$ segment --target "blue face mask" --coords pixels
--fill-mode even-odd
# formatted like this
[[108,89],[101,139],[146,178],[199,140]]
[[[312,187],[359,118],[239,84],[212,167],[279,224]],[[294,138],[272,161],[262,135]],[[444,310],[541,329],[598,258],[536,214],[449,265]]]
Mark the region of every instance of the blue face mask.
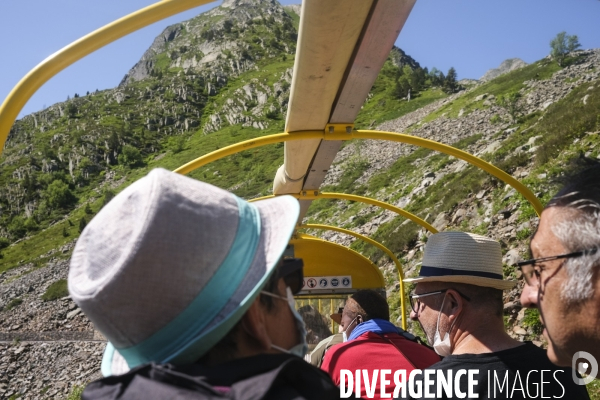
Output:
[[295,319],[297,329],[300,336],[300,343],[289,349],[284,349],[278,346],[272,344],[271,347],[282,352],[303,358],[307,354],[308,346],[306,339],[306,335],[307,333],[303,319],[297,311],[295,307],[295,300],[291,290],[288,286],[286,290],[287,297],[284,297],[268,292],[263,291],[260,293],[283,300],[287,302]]

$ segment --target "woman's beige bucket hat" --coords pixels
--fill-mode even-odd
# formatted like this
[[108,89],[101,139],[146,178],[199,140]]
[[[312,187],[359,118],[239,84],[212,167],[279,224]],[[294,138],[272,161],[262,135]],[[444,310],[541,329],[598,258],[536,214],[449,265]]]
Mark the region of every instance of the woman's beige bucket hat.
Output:
[[272,273],[288,244],[299,215],[299,201],[288,195],[251,204],[222,189],[163,169],[156,169],[120,193],[91,220],[78,239],[71,260],[68,283],[71,296],[109,342],[103,358],[102,371],[104,375],[119,373],[148,362],[186,364],[195,362],[229,332],[251,305]]

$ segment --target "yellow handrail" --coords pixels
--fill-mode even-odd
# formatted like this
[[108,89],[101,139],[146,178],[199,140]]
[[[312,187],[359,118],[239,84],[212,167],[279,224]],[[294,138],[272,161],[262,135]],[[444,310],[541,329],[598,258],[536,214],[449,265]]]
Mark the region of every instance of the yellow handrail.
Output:
[[388,140],[392,140],[427,148],[457,157],[487,172],[516,189],[519,192],[531,203],[537,214],[539,216],[543,210],[543,205],[539,200],[527,187],[507,173],[491,164],[471,154],[456,148],[435,141],[404,134],[370,130],[358,130],[353,136],[358,138]]
[[30,71],[11,91],[0,107],[0,153],[1,153],[11,128],[19,113],[28,100],[42,85],[59,72],[80,59],[102,47],[120,38],[160,20],[201,5],[209,3],[216,0],[162,0],[119,19],[98,29],[70,44],[48,57]]
[[[323,198],[334,199],[340,199],[365,203],[384,208],[401,215],[423,227],[432,233],[438,233],[438,230],[436,229],[424,220],[413,214],[403,209],[384,202],[362,196],[340,193],[311,191],[303,191],[299,194],[287,194],[301,200],[314,200]],[[275,195],[269,195],[251,199],[250,201],[256,201],[263,200],[275,197]]]
[[312,139],[319,138],[325,140],[378,139],[405,143],[427,148],[454,156],[480,168],[513,187],[529,201],[539,216],[543,209],[541,202],[528,188],[510,175],[491,164],[462,150],[434,141],[405,134],[379,131],[359,130],[348,133],[340,132],[310,131],[302,131],[291,133],[284,133],[269,135],[240,142],[212,152],[203,156],[199,157],[176,169],[175,172],[186,174],[200,167],[218,159],[249,149],[271,144],[294,140]]
[[305,224],[297,226],[297,229],[314,229],[331,230],[347,234],[355,237],[377,247],[388,255],[394,263],[398,272],[400,285],[400,299],[402,315],[402,328],[406,330],[407,329],[406,316],[405,297],[402,266],[400,262],[391,250],[390,250],[380,243],[361,234],[342,228],[321,224]]
[[247,150],[266,145],[296,140],[313,139],[324,139],[324,131],[301,131],[303,132],[283,133],[268,135],[236,143],[222,148],[195,159],[181,166],[173,171],[182,174],[187,174],[207,164],[225,157],[231,155]]

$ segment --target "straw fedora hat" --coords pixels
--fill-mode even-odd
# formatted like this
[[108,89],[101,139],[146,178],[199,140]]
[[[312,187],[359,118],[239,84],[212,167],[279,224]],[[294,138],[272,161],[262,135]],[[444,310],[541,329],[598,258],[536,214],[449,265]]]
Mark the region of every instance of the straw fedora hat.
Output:
[[195,362],[227,334],[245,313],[269,278],[282,255],[293,232],[299,213],[299,201],[288,195],[251,204],[222,189],[163,169],[156,169],[120,193],[95,216],[86,227],[77,242],[71,260],[68,283],[70,295],[109,342],[103,358],[102,371],[105,376],[125,372],[129,369],[148,362],[167,363],[181,365]]
[[466,232],[442,232],[430,236],[425,247],[421,270],[419,276],[415,278],[404,279],[404,282],[411,282],[415,283],[436,281],[441,282],[454,282],[494,288],[503,290],[512,288],[517,282],[503,279],[502,257],[500,244],[496,241],[486,237]]

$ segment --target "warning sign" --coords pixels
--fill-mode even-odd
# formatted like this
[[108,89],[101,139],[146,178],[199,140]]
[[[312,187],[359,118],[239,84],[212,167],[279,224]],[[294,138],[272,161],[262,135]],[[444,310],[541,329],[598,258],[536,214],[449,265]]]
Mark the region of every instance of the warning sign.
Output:
[[322,290],[341,289],[345,289],[352,288],[352,281],[351,276],[321,276],[317,277],[305,277],[303,286],[302,290]]

